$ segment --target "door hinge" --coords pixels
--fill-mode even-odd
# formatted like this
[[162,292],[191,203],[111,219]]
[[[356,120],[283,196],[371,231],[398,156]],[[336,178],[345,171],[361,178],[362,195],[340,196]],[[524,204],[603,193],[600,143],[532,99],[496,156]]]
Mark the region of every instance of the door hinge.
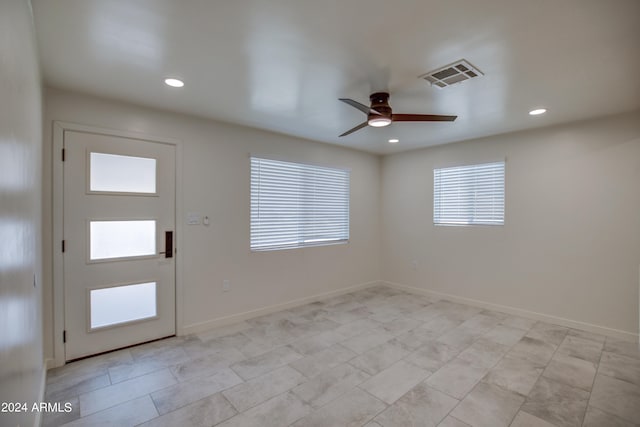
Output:
[[61,155],[61,159],[64,163],[66,155],[66,151],[63,147]]
[[61,248],[63,253],[65,252],[66,242],[65,240],[62,240]]
[[65,329],[63,332],[63,343],[66,343],[67,341],[67,334]]

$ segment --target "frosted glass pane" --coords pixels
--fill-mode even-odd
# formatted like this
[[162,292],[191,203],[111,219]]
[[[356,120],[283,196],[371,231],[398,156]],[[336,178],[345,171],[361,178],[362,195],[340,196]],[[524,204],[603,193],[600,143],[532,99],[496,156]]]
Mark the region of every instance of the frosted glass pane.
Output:
[[91,152],[90,157],[90,191],[123,192],[146,193],[156,193],[156,159],[109,154]]
[[97,260],[115,258],[156,255],[156,220],[132,220],[130,221],[90,221],[90,260]]
[[100,289],[90,291],[91,329],[96,328],[153,317],[157,315],[156,302],[156,282],[145,283]]

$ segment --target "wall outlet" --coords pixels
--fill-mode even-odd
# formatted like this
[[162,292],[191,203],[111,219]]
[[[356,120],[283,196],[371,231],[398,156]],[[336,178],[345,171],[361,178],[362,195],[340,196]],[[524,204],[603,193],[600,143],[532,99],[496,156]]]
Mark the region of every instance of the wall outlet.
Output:
[[223,291],[225,291],[225,292],[230,290],[230,280],[226,279],[224,279],[223,282]]
[[412,270],[417,271],[418,263],[416,260],[413,260],[411,263]]

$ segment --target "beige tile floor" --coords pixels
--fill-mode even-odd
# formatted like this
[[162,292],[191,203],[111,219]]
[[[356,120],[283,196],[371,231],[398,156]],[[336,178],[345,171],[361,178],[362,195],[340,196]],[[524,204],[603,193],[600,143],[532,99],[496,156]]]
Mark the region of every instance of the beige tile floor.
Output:
[[46,396],[50,402],[72,402],[73,412],[45,416],[44,426],[257,426],[336,427],[342,426],[539,427],[599,427],[640,425],[640,353],[637,345],[585,332],[450,302],[412,295],[388,287],[376,287],[287,310],[192,336],[172,338],[86,359],[49,371]]

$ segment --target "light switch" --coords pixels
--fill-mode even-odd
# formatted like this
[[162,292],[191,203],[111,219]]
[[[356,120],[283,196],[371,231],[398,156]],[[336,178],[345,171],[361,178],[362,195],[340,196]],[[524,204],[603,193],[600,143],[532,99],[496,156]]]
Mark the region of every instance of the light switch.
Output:
[[210,223],[209,217],[208,216],[204,216],[203,219],[203,224],[206,226],[208,226]]
[[201,215],[198,213],[188,213],[187,216],[187,224],[190,225],[199,225],[201,220]]

